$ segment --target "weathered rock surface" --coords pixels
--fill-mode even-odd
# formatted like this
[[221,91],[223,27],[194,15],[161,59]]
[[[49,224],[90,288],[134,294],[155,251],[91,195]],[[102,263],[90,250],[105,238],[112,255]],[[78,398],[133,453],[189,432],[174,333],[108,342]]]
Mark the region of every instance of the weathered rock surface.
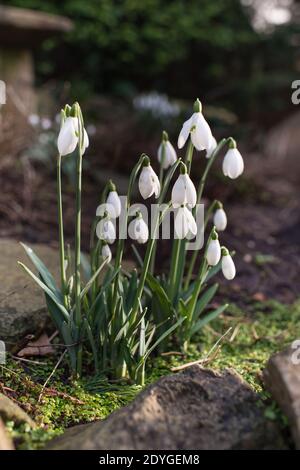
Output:
[[0,420],[1,418],[5,421],[13,421],[17,424],[28,423],[32,428],[36,427],[34,421],[28,416],[26,412],[15,403],[7,397],[0,393]]
[[[17,242],[3,239],[5,240],[0,240],[0,277],[1,281],[0,290],[0,339],[6,343],[7,349],[13,349],[13,345],[30,333],[36,335],[43,330],[48,320],[48,315],[45,306],[45,300],[42,291],[35,283],[21,268],[16,261],[21,261],[28,265],[35,273],[35,270],[30,261],[27,257],[21,245]],[[53,249],[40,245],[32,246],[38,255],[54,275],[57,274],[58,264],[57,253]]]
[[257,396],[241,378],[230,369],[221,374],[195,366],[179,374],[164,377],[148,387],[129,405],[115,412],[106,419],[90,424],[73,427],[47,445],[48,449],[83,449],[106,450],[145,449],[149,450],[214,449],[260,449],[279,448],[283,446],[281,436],[274,423],[264,419],[264,410]]
[[9,437],[6,432],[5,427],[0,417],[0,451],[3,450],[14,450],[14,446],[11,439]]
[[271,393],[273,397],[287,417],[291,426],[292,435],[297,449],[300,449],[300,341],[298,347],[298,353],[296,349],[289,348],[272,356],[269,361],[264,372],[264,377],[265,385]]

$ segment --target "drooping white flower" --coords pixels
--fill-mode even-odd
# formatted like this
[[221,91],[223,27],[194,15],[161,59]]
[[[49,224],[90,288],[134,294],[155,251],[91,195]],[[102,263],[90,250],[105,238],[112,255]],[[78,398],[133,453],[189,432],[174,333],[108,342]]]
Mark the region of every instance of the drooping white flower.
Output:
[[227,249],[222,248],[222,258],[221,265],[223,274],[226,279],[230,280],[234,279],[234,278],[236,274],[236,270],[235,265],[232,258]]
[[192,181],[187,173],[184,173],[179,175],[172,189],[171,199],[173,207],[175,208],[179,207],[183,205],[187,205],[188,207],[192,208],[196,205],[197,199],[197,195],[195,187]]
[[175,232],[178,239],[184,239],[190,234],[195,237],[197,233],[197,225],[195,220],[190,210],[185,206],[180,206],[175,217]]
[[116,233],[115,226],[112,221],[107,218],[105,218],[98,222],[96,229],[96,233],[99,239],[103,240],[107,243],[109,244],[113,244],[115,242],[116,238]]
[[155,194],[155,198],[158,198],[160,194],[160,183],[158,178],[156,174],[149,163],[149,164],[144,165],[140,174],[138,185],[140,193],[145,200]]
[[139,244],[143,244],[147,242],[149,237],[149,230],[147,225],[140,214],[130,222],[128,229],[129,233],[129,235],[132,239],[137,241]]
[[78,143],[78,136],[77,132],[78,126],[78,122],[77,118],[71,116],[66,118],[60,130],[57,142],[58,150],[60,155],[63,156],[73,153]]
[[175,163],[177,159],[177,155],[175,150],[173,146],[168,139],[168,136],[166,132],[163,132],[163,138],[161,143],[158,149],[158,153],[157,154],[159,163],[162,165],[163,169],[167,169]]
[[109,262],[111,261],[112,257],[112,253],[110,248],[109,245],[105,243],[102,247],[101,252],[102,257]]
[[212,237],[208,245],[206,255],[207,262],[209,266],[216,266],[219,262],[221,258],[221,249],[217,234],[214,230]]
[[108,214],[111,218],[115,219],[119,217],[121,213],[121,203],[120,199],[116,190],[114,189],[109,192],[106,202],[106,209]]
[[212,136],[211,142],[210,143],[210,147],[207,149],[206,154],[206,158],[210,158],[215,150],[217,146],[217,142],[215,138],[215,137]]
[[194,104],[194,112],[192,116],[186,121],[184,123],[179,135],[178,140],[178,148],[181,149],[185,144],[190,134],[191,135],[191,139],[194,146],[197,150],[201,150],[208,149],[211,147],[213,136],[210,127],[204,117],[202,113],[202,105],[198,99]]
[[225,212],[223,208],[221,207],[219,207],[216,211],[214,215],[213,221],[215,228],[216,226],[217,231],[223,231],[226,229],[227,223],[227,217]]
[[240,153],[236,147],[236,143],[232,138],[228,150],[224,158],[222,167],[224,175],[232,179],[236,179],[238,177],[243,173],[244,169],[244,162],[242,157]]
[[[69,155],[74,152],[78,144],[79,138],[79,131],[78,118],[70,116],[65,119],[62,125],[60,130],[57,142],[58,150],[61,156]],[[83,130],[82,154],[84,154],[86,150],[89,145],[89,140],[88,135],[85,129]]]

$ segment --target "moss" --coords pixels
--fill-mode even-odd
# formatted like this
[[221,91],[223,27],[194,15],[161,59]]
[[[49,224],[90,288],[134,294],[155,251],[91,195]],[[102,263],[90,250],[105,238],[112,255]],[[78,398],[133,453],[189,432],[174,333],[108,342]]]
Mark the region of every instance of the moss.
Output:
[[[43,384],[52,371],[58,358],[46,359],[43,365],[21,363],[11,360],[1,372],[0,381],[7,388],[3,391],[16,400],[34,419],[38,425],[38,429],[32,430],[27,425],[17,426],[12,422],[6,423],[19,449],[34,449],[43,447],[46,441],[63,432],[66,427],[105,418],[113,411],[130,402],[140,390],[139,386],[109,384],[101,377],[72,382],[68,379],[67,370],[63,365],[56,371],[40,399]],[[161,356],[148,363],[147,383],[152,382],[169,373],[171,368],[187,362],[205,357],[223,333],[232,328],[221,343],[221,348],[217,356],[207,366],[221,370],[226,367],[234,368],[261,396],[264,400],[269,398],[262,386],[261,372],[271,354],[282,349],[300,336],[300,302],[289,306],[273,302],[253,303],[242,309],[232,305],[224,315],[205,328],[191,347],[187,356]],[[265,415],[270,419],[279,420],[284,425],[286,421],[273,402],[269,400]]]

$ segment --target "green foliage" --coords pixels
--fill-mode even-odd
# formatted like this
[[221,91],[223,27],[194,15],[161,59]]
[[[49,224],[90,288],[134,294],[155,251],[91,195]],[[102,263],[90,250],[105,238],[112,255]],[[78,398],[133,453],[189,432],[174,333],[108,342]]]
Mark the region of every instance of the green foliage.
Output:
[[[75,21],[75,30],[63,39],[51,39],[44,44],[43,51],[38,52],[38,67],[41,77],[46,78],[55,76],[69,81],[72,74],[72,85],[77,98],[91,90],[112,92],[130,96],[135,90],[157,89],[177,97],[190,98],[198,94],[200,88],[202,95],[215,88],[218,102],[241,113],[262,109],[261,101],[276,110],[286,104],[285,97],[277,92],[289,86],[293,75],[295,48],[290,38],[300,29],[293,25],[284,26],[267,35],[257,33],[251,26],[251,9],[242,6],[240,0],[188,0],[167,1],[163,0],[100,0],[5,0],[1,3],[66,15]],[[187,75],[193,79],[186,80]]]

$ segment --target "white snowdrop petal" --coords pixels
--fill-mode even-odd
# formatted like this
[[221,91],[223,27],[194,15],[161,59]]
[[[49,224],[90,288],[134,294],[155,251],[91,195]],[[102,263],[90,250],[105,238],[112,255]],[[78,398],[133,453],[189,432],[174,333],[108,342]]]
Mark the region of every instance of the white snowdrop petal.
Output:
[[185,211],[185,216],[188,223],[189,232],[194,236],[196,236],[197,232],[197,225],[192,213],[191,212],[190,210],[185,207],[184,209]]
[[97,224],[96,231],[96,233],[99,239],[103,240],[110,244],[114,243],[116,239],[116,232],[115,227],[111,220],[103,219]]
[[223,165],[223,172],[225,176],[229,176],[231,179],[235,179],[243,173],[244,167],[243,159],[240,153],[237,148],[231,148],[233,149],[228,149],[228,150],[224,158]]
[[109,216],[114,219],[119,217],[121,213],[121,202],[117,192],[115,191],[110,191],[110,192],[107,198],[106,205],[107,203],[106,209],[108,213]]
[[183,125],[178,138],[178,142],[177,144],[179,149],[181,149],[185,144],[188,138],[191,128],[192,124],[193,116],[186,121],[185,121]]
[[103,258],[108,260],[108,262],[110,262],[112,258],[112,255],[110,247],[107,244],[102,247],[101,254]]
[[220,260],[221,256],[221,249],[220,244],[218,240],[211,240],[209,243],[207,251],[206,256],[207,261],[210,266],[214,266],[218,264]]
[[129,230],[129,235],[132,239],[137,241],[139,244],[143,244],[147,242],[149,237],[149,231],[148,227],[146,223],[143,219],[138,217],[134,219],[130,222],[128,230]]
[[212,135],[210,127],[201,112],[193,113],[193,123],[194,129],[191,133],[191,137],[193,144],[196,148],[198,150],[208,149],[210,147],[212,139]]
[[234,278],[236,274],[236,269],[233,261],[231,256],[229,254],[224,256],[223,255],[221,264],[222,266],[222,270],[223,274],[226,279],[230,280],[234,279]]
[[226,229],[227,223],[227,217],[225,212],[222,208],[218,208],[220,209],[217,209],[214,215],[213,221],[217,231],[223,231]]
[[84,154],[86,150],[89,146],[89,139],[86,129],[84,129],[83,132],[83,144],[82,153]]
[[159,180],[156,174],[152,168],[151,165],[150,165],[143,167],[143,168],[140,175],[138,185],[139,186],[139,190],[143,198],[146,199],[150,197],[151,197],[154,193],[156,198],[159,196],[160,192],[160,185]]
[[212,135],[212,137],[209,148],[207,150],[206,154],[206,158],[210,158],[215,150],[217,146],[217,142],[215,138]]
[[197,193],[194,185],[188,174],[185,174],[185,184],[186,195],[186,199],[188,206],[192,208],[196,205],[197,199]]
[[68,117],[63,124],[60,130],[57,142],[58,150],[60,155],[63,156],[73,153],[78,143],[78,136],[76,135],[76,131],[78,124],[76,118]]
[[174,208],[180,207],[181,205],[186,203],[185,196],[186,198],[185,191],[185,184],[184,180],[183,175],[179,175],[172,189],[171,198],[172,204]]
[[185,209],[184,207],[180,207],[177,212],[176,216],[175,217],[175,223],[174,225],[175,233],[178,239],[184,239],[187,235],[189,231],[189,226],[187,218],[186,219]]
[[177,155],[175,150],[173,146],[170,142],[171,141],[167,141],[165,144],[166,148],[166,153],[165,160],[163,165],[164,169],[166,169],[173,165],[176,161],[177,159]]

